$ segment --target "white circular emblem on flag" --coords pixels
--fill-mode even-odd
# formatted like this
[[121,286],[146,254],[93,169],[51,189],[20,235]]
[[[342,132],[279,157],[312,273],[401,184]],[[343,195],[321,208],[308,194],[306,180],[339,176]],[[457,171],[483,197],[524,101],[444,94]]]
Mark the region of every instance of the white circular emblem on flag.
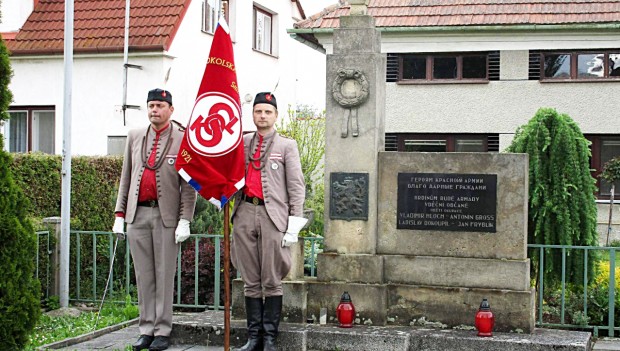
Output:
[[190,119],[186,133],[190,147],[196,152],[204,156],[220,156],[229,153],[240,143],[242,135],[241,124],[241,113],[239,105],[228,95],[217,92],[208,92],[198,97],[195,103]]

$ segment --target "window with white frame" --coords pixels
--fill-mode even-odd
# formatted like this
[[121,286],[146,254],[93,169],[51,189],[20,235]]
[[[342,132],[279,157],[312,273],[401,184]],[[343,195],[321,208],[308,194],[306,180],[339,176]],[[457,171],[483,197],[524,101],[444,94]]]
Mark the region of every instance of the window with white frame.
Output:
[[4,122],[5,149],[10,152],[23,152],[36,151],[53,154],[55,151],[55,110],[51,107],[38,107],[16,108],[18,107],[9,109],[9,120]]
[[203,0],[202,31],[207,33],[214,34],[219,19],[220,11],[222,12],[228,22],[228,17],[227,10],[228,6],[226,1],[218,0]]
[[253,48],[258,51],[269,54],[272,54],[272,33],[273,15],[261,9],[254,7],[254,43]]

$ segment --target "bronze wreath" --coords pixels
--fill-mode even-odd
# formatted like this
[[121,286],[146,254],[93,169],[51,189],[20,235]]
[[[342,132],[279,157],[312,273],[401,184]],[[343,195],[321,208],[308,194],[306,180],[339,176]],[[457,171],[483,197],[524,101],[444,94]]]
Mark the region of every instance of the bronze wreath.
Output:
[[[338,69],[336,77],[333,82],[332,89],[332,94],[335,100],[343,107],[351,108],[360,105],[365,102],[368,97],[369,91],[369,84],[364,74],[359,69]],[[354,97],[344,97],[341,91],[343,83],[348,80],[354,80],[360,88],[356,90]]]

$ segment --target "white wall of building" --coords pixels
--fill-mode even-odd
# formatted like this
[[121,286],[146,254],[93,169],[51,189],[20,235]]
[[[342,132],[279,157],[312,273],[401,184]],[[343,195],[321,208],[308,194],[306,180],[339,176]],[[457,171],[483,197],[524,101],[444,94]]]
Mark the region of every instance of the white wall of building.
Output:
[[[142,66],[141,70],[129,69],[127,104],[140,106],[140,110],[127,109],[124,125],[122,112],[123,62],[122,54],[75,55],[73,71],[72,151],[73,155],[106,155],[109,136],[125,136],[130,128],[142,128],[148,125],[146,114],[146,98],[148,90],[163,86],[166,72],[170,67],[170,76],[165,88],[172,92],[175,111],[172,118],[186,125],[190,115],[207,60],[213,36],[201,31],[202,0],[193,0],[168,52],[150,53],[130,53],[129,63]],[[256,93],[274,88],[279,79],[276,95],[281,117],[285,117],[288,104],[317,104],[324,109],[325,83],[325,56],[293,40],[286,33],[286,29],[292,27],[294,2],[278,2],[279,8],[272,9],[278,19],[279,48],[277,56],[271,56],[252,50],[252,2],[236,1],[233,7],[235,16],[231,21],[236,68],[242,104],[247,93],[252,99]],[[55,131],[55,151],[58,155],[62,151],[63,109],[63,85],[64,65],[62,56],[10,57],[14,75],[10,85],[15,99],[11,106],[53,106],[56,112]],[[243,106],[243,121],[245,130],[252,130],[251,101]],[[308,73],[316,68],[319,73]]]
[[[529,50],[594,49],[618,48],[620,34],[616,31],[589,31],[579,30],[551,32],[532,28],[531,32],[443,32],[437,31],[422,33],[382,31],[382,53],[500,51],[501,81],[491,81],[485,84],[408,84],[386,83],[386,132],[439,133],[494,133],[507,134],[499,141],[510,142],[517,127],[525,123],[542,107],[551,107],[569,115],[578,123],[584,133],[616,133],[620,128],[620,112],[613,96],[620,94],[620,85],[616,82],[588,82],[546,83],[528,80]],[[333,53],[333,37],[329,34],[316,34],[328,53]]]
[[[123,127],[122,101],[123,61],[122,54],[114,55],[78,55],[74,56],[73,74],[74,78],[72,100],[73,104],[72,117],[72,153],[78,155],[105,155],[107,151],[107,137],[111,135],[126,135],[128,129],[148,124],[144,108],[147,92],[150,87],[157,86],[155,77],[161,76],[162,55],[133,57],[130,62],[144,66],[142,70],[132,70],[129,75],[128,104],[142,105],[142,110],[127,110],[126,120],[127,125]],[[55,143],[56,153],[61,153],[63,136],[64,66],[62,57],[15,57],[11,59],[14,76],[9,87],[15,96],[12,106],[55,106],[56,118]]]
[[[315,106],[320,110],[324,109],[325,99],[325,56],[294,40],[286,33],[286,29],[292,27],[295,7],[294,3],[286,1],[281,2],[263,1],[262,8],[272,13],[274,21],[273,27],[277,34],[277,53],[269,55],[253,50],[253,2],[235,1],[231,3],[231,18],[229,26],[232,33],[239,91],[242,104],[242,121],[244,130],[255,130],[252,120],[251,103],[257,92],[270,91],[276,88],[275,92],[281,117],[285,117],[289,105],[307,104]],[[175,112],[176,119],[186,121],[191,111],[204,71],[212,41],[212,35],[200,32],[202,1],[192,1],[182,24],[168,53],[172,58],[169,86],[177,104]],[[244,99],[249,96],[249,103]]]
[[550,107],[567,114],[578,123],[583,133],[615,133],[620,130],[620,112],[613,97],[620,93],[620,85],[616,83],[543,83],[525,80],[504,82],[494,81],[484,84],[403,85],[388,83],[386,89],[386,132],[443,133],[514,133],[517,127],[531,119],[540,107]]

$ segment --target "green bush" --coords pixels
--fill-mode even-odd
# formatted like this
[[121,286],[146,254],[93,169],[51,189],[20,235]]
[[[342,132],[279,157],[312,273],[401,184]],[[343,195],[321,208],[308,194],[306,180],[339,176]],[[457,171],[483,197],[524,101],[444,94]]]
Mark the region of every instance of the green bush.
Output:
[[193,219],[190,225],[191,233],[198,234],[223,234],[223,212],[219,211],[214,205],[210,203],[201,196],[198,196]]
[[308,105],[300,105],[295,112],[289,108],[288,113],[291,118],[290,122],[282,120],[278,127],[278,132],[285,136],[296,140],[299,149],[301,165],[306,187],[306,197],[304,207],[314,211],[314,219],[309,228],[299,234],[303,236],[323,235],[324,211],[324,164],[325,142],[325,112],[320,112]]
[[[3,350],[20,350],[28,341],[28,336],[35,326],[40,314],[39,282],[34,277],[35,273],[36,237],[31,223],[27,217],[27,199],[15,182],[9,166],[11,159],[9,154],[5,152],[3,138],[0,136],[0,243],[0,309],[0,338]],[[12,99],[12,95],[8,87],[12,73],[7,51],[4,43],[0,38],[0,121],[8,119],[7,109]]]
[[3,150],[3,141],[0,139],[0,242],[3,242],[0,246],[0,339],[5,350],[20,350],[28,341],[28,336],[35,326],[40,314],[40,287],[39,282],[35,277],[36,245],[36,235],[26,213],[27,201],[22,192],[15,184],[8,166],[10,162],[10,155]]
[[610,183],[613,183],[620,180],[620,157],[615,157],[608,161],[604,166],[602,171],[600,175],[601,178]]
[[[122,157],[112,156],[77,156],[72,158],[71,201],[71,230],[110,231],[113,224],[115,204],[122,167]],[[28,153],[26,154],[16,154],[11,164],[11,168],[18,186],[23,189],[28,189],[26,195],[29,199],[32,206],[28,208],[28,214],[37,223],[42,218],[60,215],[61,197],[61,174],[62,164],[60,155],[51,155],[39,153]]]
[[[567,284],[564,293],[564,320],[561,319],[562,298],[561,283],[557,282],[553,282],[549,285],[545,287],[543,297],[543,323],[562,323],[571,324],[577,326],[607,326],[609,322],[609,279],[610,273],[608,260],[603,259],[596,264],[592,282],[588,284],[586,297],[587,303],[587,314],[585,313],[584,302],[584,291],[583,284],[577,284],[571,283]],[[615,308],[614,319],[616,328],[620,325],[620,309]],[[615,306],[620,306],[620,294],[615,293]],[[616,280],[616,291],[620,290],[620,282]],[[620,276],[620,268],[616,268],[616,276]],[[599,333],[605,333],[606,328],[600,328]]]

